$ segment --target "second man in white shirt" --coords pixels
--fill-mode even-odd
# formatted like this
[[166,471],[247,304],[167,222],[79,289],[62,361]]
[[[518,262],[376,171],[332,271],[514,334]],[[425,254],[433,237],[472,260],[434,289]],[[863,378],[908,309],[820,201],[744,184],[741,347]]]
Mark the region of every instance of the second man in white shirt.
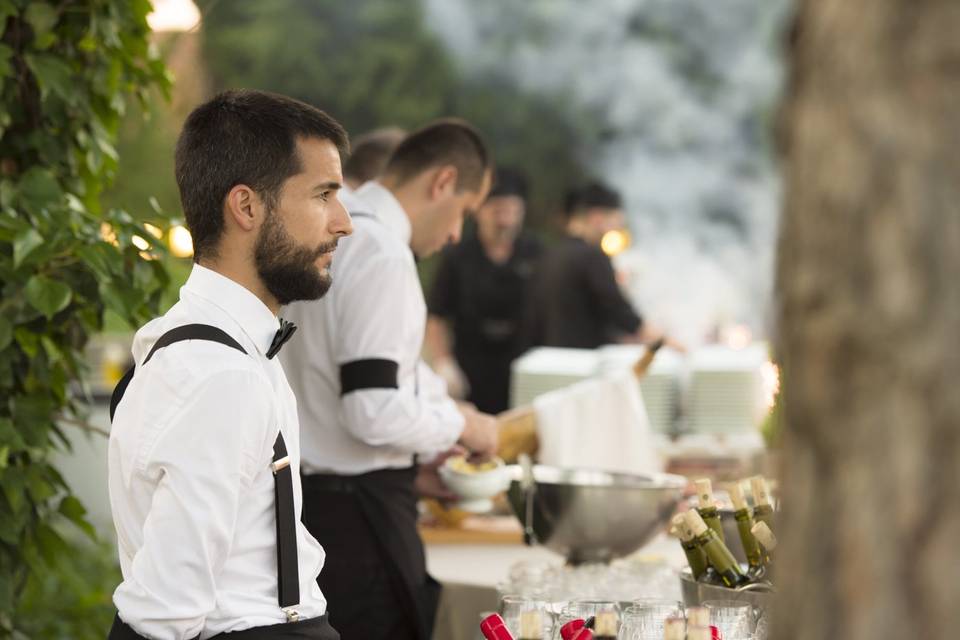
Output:
[[299,346],[280,355],[298,402],[302,436],[305,524],[327,551],[327,563],[318,581],[330,604],[331,622],[346,639],[429,640],[440,587],[426,572],[423,549],[416,530],[418,462],[429,462],[458,443],[475,453],[492,454],[498,445],[496,420],[451,400],[444,384],[420,358],[427,312],[414,261],[459,240],[464,217],[481,206],[490,187],[492,161],[482,138],[467,122],[443,119],[409,135],[397,148],[380,180],[363,185],[350,202],[355,234],[341,241],[331,271],[337,284],[321,302],[293,304],[284,315],[300,326]]

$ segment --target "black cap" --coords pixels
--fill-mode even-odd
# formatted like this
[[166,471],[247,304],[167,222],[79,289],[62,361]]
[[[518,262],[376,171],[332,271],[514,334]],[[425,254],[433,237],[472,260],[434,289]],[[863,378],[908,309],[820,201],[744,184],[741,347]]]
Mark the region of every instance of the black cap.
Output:
[[487,198],[507,196],[517,196],[524,200],[527,200],[528,187],[527,180],[525,176],[521,171],[508,167],[496,168],[492,187]]

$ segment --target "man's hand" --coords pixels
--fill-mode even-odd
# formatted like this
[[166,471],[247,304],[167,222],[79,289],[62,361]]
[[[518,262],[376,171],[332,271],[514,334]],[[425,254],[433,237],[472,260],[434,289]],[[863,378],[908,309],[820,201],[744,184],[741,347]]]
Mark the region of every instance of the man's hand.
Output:
[[455,445],[450,449],[443,452],[427,463],[422,463],[418,465],[417,475],[415,479],[415,489],[420,497],[433,498],[442,501],[456,500],[458,496],[445,485],[439,475],[438,469],[449,457],[466,455],[467,451],[462,447]]
[[458,406],[465,419],[465,425],[459,443],[478,456],[489,457],[496,455],[499,443],[499,422],[495,417],[478,411],[471,405],[461,402]]

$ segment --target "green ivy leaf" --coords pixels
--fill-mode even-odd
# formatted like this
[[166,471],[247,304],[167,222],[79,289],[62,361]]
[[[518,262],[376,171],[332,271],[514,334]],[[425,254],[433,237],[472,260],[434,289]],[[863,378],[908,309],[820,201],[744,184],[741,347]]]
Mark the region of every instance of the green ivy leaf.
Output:
[[28,281],[24,290],[27,300],[31,305],[50,319],[58,312],[67,307],[70,302],[72,295],[70,287],[63,283],[51,279],[44,276],[34,275]]
[[80,94],[74,91],[73,82],[73,72],[70,66],[61,59],[50,54],[28,54],[23,55],[27,65],[36,77],[41,90],[41,96],[44,100],[51,92],[57,95],[70,104],[74,104]]
[[14,240],[13,263],[15,269],[20,266],[25,258],[35,249],[43,244],[44,239],[34,228],[28,228],[18,233]]
[[0,316],[0,352],[4,349],[12,342],[13,336],[13,324],[4,316]]
[[59,184],[54,175],[50,170],[32,166],[22,177],[19,184],[19,192],[22,199],[29,209],[36,212],[62,199],[62,191]]
[[92,525],[88,522],[85,516],[87,512],[86,508],[82,504],[75,496],[68,495],[60,503],[58,510],[63,515],[92,539],[96,539],[96,532]]
[[56,23],[58,18],[56,10],[50,4],[39,2],[32,2],[28,6],[23,18],[28,22],[34,31],[34,35],[38,38],[50,32],[53,27]]

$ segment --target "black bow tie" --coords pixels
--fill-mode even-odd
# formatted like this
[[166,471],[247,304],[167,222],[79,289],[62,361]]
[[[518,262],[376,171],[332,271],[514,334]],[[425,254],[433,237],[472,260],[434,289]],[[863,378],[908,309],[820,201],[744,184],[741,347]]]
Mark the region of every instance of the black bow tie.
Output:
[[272,359],[280,350],[283,345],[290,339],[297,329],[295,324],[280,318],[280,329],[278,329],[273,339],[270,347],[266,353],[267,359]]

